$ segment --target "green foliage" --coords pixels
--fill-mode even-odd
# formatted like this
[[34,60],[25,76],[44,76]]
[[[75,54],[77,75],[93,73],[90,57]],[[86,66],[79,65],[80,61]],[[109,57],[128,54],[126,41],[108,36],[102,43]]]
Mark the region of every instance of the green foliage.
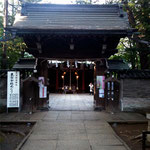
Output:
[[7,64],[8,68],[12,68],[16,61],[22,56],[22,52],[24,52],[26,47],[26,46],[22,39],[20,38],[14,38],[16,39],[6,42],[7,44]]
[[131,68],[133,69],[137,68],[135,69],[139,69],[140,67],[140,61],[138,49],[137,50],[136,46],[133,41],[132,41],[127,38],[123,38],[125,39],[121,39],[119,44],[118,45],[117,50],[118,48],[118,53],[117,53],[109,58],[112,59],[117,59],[121,60],[119,59],[123,60],[128,63]]
[[129,7],[131,8],[136,22],[136,26],[135,26],[141,34],[138,36],[142,39],[149,40],[150,42],[150,4],[149,0],[131,0],[129,3]]
[[76,4],[91,4],[93,2],[90,0],[76,0]]
[[[131,41],[131,40],[127,42],[125,39],[120,41],[120,43],[118,46],[118,48],[119,52],[113,56],[110,57],[110,59],[114,59],[119,58],[123,59],[129,63],[130,63],[132,68],[134,69],[135,68],[150,69],[150,65],[145,66],[145,63],[148,64],[146,63],[150,64],[150,49],[146,44],[140,43],[140,40],[149,41],[150,41],[150,5],[149,0],[124,0],[125,7],[124,7],[128,14],[129,20],[132,27],[137,29],[139,34],[140,35],[135,35],[132,37],[138,39],[138,41]],[[110,0],[111,2],[114,0]]]
[[121,0],[106,0],[106,4],[114,4],[121,3]]
[[[6,46],[7,50],[6,52],[7,58],[7,68],[10,69],[11,69],[17,60],[22,57],[22,52],[24,52],[26,47],[26,46],[22,39],[17,37],[18,38],[16,38],[13,40],[5,42]],[[3,46],[4,41],[3,43],[2,41],[0,44],[1,45],[0,48],[0,64],[1,64],[2,60]],[[0,65],[0,68],[3,69],[1,65]]]
[[[6,52],[7,58],[7,68],[10,69],[11,69],[17,60],[22,57],[31,57],[33,56],[29,55],[28,56],[28,52],[27,54],[26,52],[24,56],[23,55],[25,51],[26,47],[26,45],[23,40],[24,39],[22,39],[18,37],[17,37],[13,40],[12,40],[5,42],[7,50]],[[2,61],[3,57],[2,59],[3,53],[3,46],[4,42],[0,42],[0,69],[5,69],[3,68],[2,67]],[[3,18],[4,17],[0,16],[0,39],[4,38],[3,37],[3,30],[4,32],[3,25]],[[17,13],[9,13],[13,15],[11,16],[9,16],[9,23],[13,24],[14,19],[14,15]],[[36,1],[40,1],[38,0],[33,0]]]

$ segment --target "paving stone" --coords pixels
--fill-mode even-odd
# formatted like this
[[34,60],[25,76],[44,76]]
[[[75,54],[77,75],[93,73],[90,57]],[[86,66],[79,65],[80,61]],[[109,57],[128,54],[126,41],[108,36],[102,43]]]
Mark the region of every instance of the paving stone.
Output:
[[73,133],[66,133],[68,134],[65,133],[63,134],[59,134],[59,140],[88,140],[87,134],[85,132],[84,134],[80,133],[76,133],[72,134]]
[[66,140],[62,140],[58,141],[58,142],[56,150],[91,150],[89,142],[86,140],[68,140],[70,141]]
[[[18,113],[0,114],[0,120],[21,120],[25,119],[32,120],[38,120],[34,128],[32,133],[27,141],[23,146],[22,150],[77,150],[126,150],[126,149],[122,142],[116,137],[114,132],[110,125],[109,125],[108,121],[119,120],[125,121],[126,120],[146,120],[145,117],[136,113],[116,113],[112,114],[105,111],[98,112],[93,110],[93,96],[85,94],[80,94],[82,95],[77,94],[73,95],[74,94],[50,94],[50,103],[51,109],[56,111],[36,112],[31,115],[22,113]],[[70,111],[64,111],[66,110],[72,110]],[[64,110],[62,111],[57,111],[58,110]],[[85,111],[80,111],[82,109]]]
[[28,140],[21,150],[56,150],[56,146],[57,142],[56,140]]
[[91,140],[95,140],[99,139],[98,140],[106,139],[109,140],[107,139],[113,140],[117,139],[118,140],[115,135],[111,134],[88,134],[88,139]]
[[87,134],[103,134],[110,135],[114,133],[115,132],[111,129],[103,130],[104,129],[99,130],[93,129],[86,129]]
[[47,134],[47,136],[44,132],[43,134],[32,134],[29,139],[32,140],[58,140],[58,134]]
[[39,120],[44,118],[44,116],[48,113],[46,112],[39,112],[37,113],[33,113],[33,115],[31,115],[31,119],[34,120]]
[[59,131],[59,133],[64,134],[64,133],[67,134],[86,134],[86,130],[84,129],[80,129],[76,130],[78,129],[74,129],[72,130],[63,130]]
[[71,111],[78,110],[93,110],[93,97],[92,95],[82,94],[78,95],[80,94],[50,94],[50,101],[49,105],[52,111],[53,110],[73,110]]
[[85,118],[86,117],[82,114],[72,114],[71,119],[74,120],[84,120]]
[[92,150],[128,150],[123,146],[92,146]]
[[123,146],[123,143],[122,143],[117,139],[112,138],[114,139],[109,138],[111,139],[105,139],[102,137],[103,138],[96,139],[92,140],[94,139],[89,140],[91,146],[95,146],[94,145],[98,147],[99,146]]

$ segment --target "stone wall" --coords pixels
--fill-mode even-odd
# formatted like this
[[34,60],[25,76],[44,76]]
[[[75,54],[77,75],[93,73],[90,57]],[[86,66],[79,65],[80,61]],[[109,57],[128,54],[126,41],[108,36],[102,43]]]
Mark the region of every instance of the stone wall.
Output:
[[142,98],[150,98],[150,79],[124,79],[123,82],[123,97],[127,97]]
[[122,83],[122,87],[121,100],[121,109],[124,111],[145,111],[145,112],[149,110],[150,112],[150,79],[124,79]]

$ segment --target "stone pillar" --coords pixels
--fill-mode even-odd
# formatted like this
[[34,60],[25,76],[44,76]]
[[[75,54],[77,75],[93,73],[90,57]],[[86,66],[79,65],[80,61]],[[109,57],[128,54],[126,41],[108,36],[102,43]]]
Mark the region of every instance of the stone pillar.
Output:
[[95,109],[104,109],[105,107],[105,100],[104,98],[100,98],[99,95],[99,89],[97,87],[97,76],[104,76],[105,72],[107,68],[106,66],[106,62],[105,59],[101,59],[101,60],[95,62],[94,71],[94,105]]

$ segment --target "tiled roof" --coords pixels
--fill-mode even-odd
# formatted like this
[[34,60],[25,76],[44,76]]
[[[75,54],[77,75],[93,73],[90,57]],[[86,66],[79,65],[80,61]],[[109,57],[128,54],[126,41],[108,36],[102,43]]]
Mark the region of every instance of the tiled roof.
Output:
[[108,65],[108,69],[111,70],[128,70],[129,68],[128,64],[126,63],[122,60],[107,60]]
[[19,59],[13,67],[13,69],[18,69],[16,70],[20,69],[18,70],[25,69],[32,69],[30,70],[36,69],[36,59],[33,59],[26,58],[22,59]]
[[150,79],[150,70],[127,70],[129,71],[125,71],[119,72],[119,74],[120,78],[125,79]]
[[122,9],[119,5],[67,5],[45,4],[36,4],[26,3],[22,6],[22,10],[20,16],[17,16],[14,23],[13,28],[20,29],[36,29],[63,30],[126,30],[130,29],[129,23],[128,20],[127,15]]

